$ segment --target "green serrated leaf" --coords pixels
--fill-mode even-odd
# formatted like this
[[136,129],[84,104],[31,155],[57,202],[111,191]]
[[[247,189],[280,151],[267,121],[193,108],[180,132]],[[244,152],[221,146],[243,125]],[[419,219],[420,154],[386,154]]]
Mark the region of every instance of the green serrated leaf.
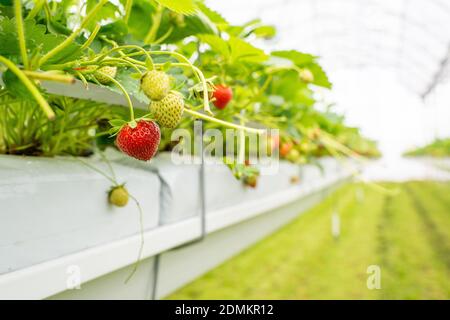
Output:
[[3,73],[3,77],[2,78],[5,86],[8,91],[14,96],[18,98],[27,99],[32,99],[28,89],[26,87],[14,73],[8,69],[7,71]]
[[303,53],[295,50],[287,50],[285,51],[274,51],[270,54],[277,57],[279,57],[284,58],[290,60],[296,65],[300,67],[304,66],[307,64],[314,62],[316,57],[310,54]]
[[204,3],[200,2],[197,5],[199,10],[208,17],[210,21],[217,25],[218,27],[222,29],[224,27],[229,25],[228,21],[222,16],[222,15],[206,6]]
[[325,72],[322,68],[316,61],[317,57],[310,54],[306,54],[295,50],[290,50],[288,51],[275,51],[270,54],[273,56],[288,59],[293,63],[300,68],[307,68],[313,73],[314,79],[313,84],[331,89],[332,85],[327,76]]
[[164,15],[164,16],[158,32],[158,38],[164,36],[170,30],[170,34],[164,41],[164,43],[174,43],[179,41],[185,38],[193,35],[204,34],[217,34],[218,30],[216,24],[211,21],[204,13],[197,9],[196,14],[187,16],[184,17],[184,22],[183,26],[174,25],[170,18],[170,14]]
[[109,121],[109,124],[114,127],[120,127],[126,123],[127,122],[121,119],[114,119]]
[[261,26],[252,30],[252,33],[258,37],[264,38],[267,39],[273,38],[276,34],[276,30],[274,26]]
[[[101,8],[97,14],[95,19],[90,23],[89,24],[87,28],[89,29],[93,29],[96,23],[101,21],[102,20],[115,19],[116,17],[116,13],[119,12],[119,8],[111,2],[109,1]],[[86,12],[89,12],[98,4],[99,0],[87,0],[86,8]]]
[[228,42],[231,52],[231,61],[234,62],[243,62],[241,61],[259,63],[266,61],[268,57],[264,52],[264,51],[239,38],[235,37],[231,37]]
[[114,22],[106,24],[101,27],[99,31],[99,35],[105,35],[110,39],[115,41],[119,41],[122,39],[129,33],[127,24],[123,21],[119,20]]
[[186,15],[190,15],[195,13],[197,7],[196,6],[193,0],[154,0],[157,2],[161,5],[175,12]]
[[108,130],[108,134],[110,135],[109,138],[114,137],[119,132],[120,128],[118,127],[114,127]]
[[312,72],[314,76],[314,80],[312,83],[316,85],[330,89],[332,88],[332,84],[329,80],[327,75],[323,69],[319,64],[315,63],[313,64],[308,65],[308,69]]
[[213,51],[214,51],[220,54],[226,58],[229,58],[231,55],[230,49],[227,42],[223,39],[220,37],[216,35],[204,34],[200,34],[202,35],[198,35],[199,40],[209,45]]
[[150,28],[152,21],[152,16],[155,10],[150,1],[144,1],[140,0],[138,1],[133,1],[133,5],[128,23],[128,27],[131,34],[137,39],[144,39],[148,32]]
[[[26,45],[28,50],[37,52],[38,51],[43,54],[49,51],[66,39],[66,36],[46,33],[47,27],[41,24],[36,24],[34,20],[26,20],[24,23],[26,38]],[[12,19],[0,16],[0,55],[16,60],[20,55],[16,24],[14,18]],[[80,48],[81,46],[74,42],[59,53],[50,59],[47,63],[62,62],[75,59],[81,55]]]

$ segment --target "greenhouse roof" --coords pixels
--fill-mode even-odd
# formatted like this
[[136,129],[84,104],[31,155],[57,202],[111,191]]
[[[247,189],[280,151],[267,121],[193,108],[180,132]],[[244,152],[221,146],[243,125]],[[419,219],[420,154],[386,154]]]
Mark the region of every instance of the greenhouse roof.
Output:
[[293,0],[251,0],[245,1],[229,0],[224,2],[210,1],[211,6],[221,12],[232,23],[240,23],[252,18],[260,18],[263,22],[277,27],[278,33],[276,38],[265,44],[271,48],[276,47],[281,49],[294,48],[319,55],[326,69],[332,72],[338,68],[358,69],[372,67],[393,70],[401,83],[409,90],[425,98],[435,89],[438,84],[448,82],[450,71],[449,61],[450,51],[450,2],[443,0],[398,0],[394,1],[378,0],[363,1],[353,0],[307,0],[303,1]]

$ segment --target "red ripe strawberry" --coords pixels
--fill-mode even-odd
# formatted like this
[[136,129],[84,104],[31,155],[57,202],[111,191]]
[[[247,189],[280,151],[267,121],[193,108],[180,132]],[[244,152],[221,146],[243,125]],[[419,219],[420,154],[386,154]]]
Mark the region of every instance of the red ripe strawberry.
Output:
[[119,149],[126,154],[139,160],[148,161],[154,156],[157,151],[160,141],[161,136],[159,127],[154,121],[139,120],[133,129],[128,123],[122,127],[119,132],[116,139],[116,144]]
[[279,154],[283,157],[286,157],[288,153],[292,150],[293,146],[293,144],[289,142],[285,142],[283,143],[282,143],[279,150]]
[[224,109],[231,99],[232,99],[233,95],[231,88],[226,86],[227,85],[217,85],[213,93],[213,97],[215,98],[214,105],[219,109]]

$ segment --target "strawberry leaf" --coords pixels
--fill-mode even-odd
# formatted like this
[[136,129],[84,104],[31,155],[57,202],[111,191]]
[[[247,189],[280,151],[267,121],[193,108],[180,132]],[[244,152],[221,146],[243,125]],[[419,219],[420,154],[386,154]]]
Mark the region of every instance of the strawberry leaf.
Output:
[[313,73],[314,79],[312,83],[319,86],[331,89],[332,85],[327,76],[325,72],[322,68],[317,62],[317,57],[312,55],[303,53],[295,50],[290,50],[288,51],[275,51],[270,54],[273,56],[283,58],[289,60],[293,63],[300,68],[307,68]]
[[[66,36],[47,33],[47,26],[40,24],[36,24],[34,20],[25,20],[24,25],[26,37],[26,45],[28,50],[33,51],[38,51],[40,54],[44,54],[58,45],[67,38]],[[0,15],[0,54],[16,61],[18,60],[20,55],[16,23],[14,18],[10,19]],[[80,45],[74,42],[72,42],[69,46],[53,57],[47,63],[61,62],[75,59],[80,56]]]
[[154,0],[157,2],[161,5],[175,12],[186,15],[190,15],[194,13],[195,13],[196,7],[196,6],[193,0]]
[[11,71],[8,69],[7,71],[3,73],[3,75],[2,79],[7,90],[14,96],[18,98],[27,99],[31,99],[31,95],[30,95],[29,91],[16,75]]
[[287,59],[291,61],[296,65],[300,67],[303,67],[311,63],[315,62],[316,57],[310,54],[303,53],[295,50],[288,50],[284,51],[275,51],[270,54],[273,56],[279,57]]
[[239,38],[235,37],[231,37],[228,42],[230,47],[231,53],[231,58],[232,62],[243,62],[241,61],[259,63],[263,62],[269,58],[264,52],[264,51]]
[[198,36],[199,40],[209,45],[213,51],[214,51],[222,55],[226,59],[230,57],[231,55],[230,49],[226,41],[220,37],[216,35],[207,34],[203,34]]
[[125,123],[126,125],[126,121],[125,121],[121,119],[114,119],[109,121],[109,124],[114,127],[120,127],[124,125]]

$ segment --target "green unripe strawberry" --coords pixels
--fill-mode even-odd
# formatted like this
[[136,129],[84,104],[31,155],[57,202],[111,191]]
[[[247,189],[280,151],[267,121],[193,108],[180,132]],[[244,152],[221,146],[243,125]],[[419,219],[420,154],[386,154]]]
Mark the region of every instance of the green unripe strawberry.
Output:
[[299,151],[296,149],[291,149],[286,156],[286,159],[290,161],[295,163],[299,161],[300,156],[301,156]]
[[117,67],[113,66],[104,66],[99,68],[94,72],[94,76],[99,83],[104,84],[108,84],[112,81],[107,76],[114,78],[116,78],[115,77],[117,73]]
[[145,73],[141,80],[141,89],[151,100],[156,101],[160,100],[167,96],[170,90],[170,80],[169,76],[165,73],[161,71],[152,70]]
[[152,101],[150,104],[150,110],[153,115],[155,120],[162,126],[168,128],[174,128],[178,125],[181,120],[184,109],[184,102],[183,97],[178,94],[174,93],[170,93],[161,100],[159,101]]
[[122,185],[118,186],[116,186],[111,189],[109,193],[109,197],[108,198],[110,203],[118,207],[122,207],[126,206],[129,200],[129,194],[125,187]]
[[302,69],[299,74],[301,80],[305,82],[309,83],[314,81],[314,76],[312,72],[308,69]]
[[255,188],[257,187],[258,177],[256,175],[253,175],[249,176],[245,176],[243,181],[245,185],[251,187],[251,188]]

